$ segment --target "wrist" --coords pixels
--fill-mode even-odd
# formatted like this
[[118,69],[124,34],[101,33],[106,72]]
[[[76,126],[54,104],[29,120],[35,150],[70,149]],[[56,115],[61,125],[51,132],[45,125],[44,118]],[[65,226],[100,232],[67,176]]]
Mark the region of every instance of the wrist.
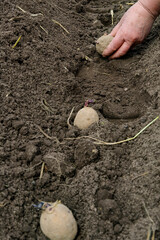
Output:
[[156,18],[160,13],[160,0],[139,0],[138,3],[151,14],[154,19],[156,19]]

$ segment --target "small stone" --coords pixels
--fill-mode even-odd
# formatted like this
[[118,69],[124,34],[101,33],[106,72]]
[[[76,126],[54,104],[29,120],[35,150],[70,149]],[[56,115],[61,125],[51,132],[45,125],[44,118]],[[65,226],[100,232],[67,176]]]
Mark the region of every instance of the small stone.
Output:
[[26,126],[22,126],[20,130],[20,134],[23,135],[27,135],[28,133],[28,128]]
[[38,149],[37,146],[33,145],[35,144],[29,143],[26,147],[26,152],[25,150],[27,160],[31,161],[36,155],[38,153]]
[[120,224],[116,224],[114,227],[114,231],[117,235],[118,234],[122,231],[122,226]]
[[24,124],[25,123],[21,120],[13,120],[12,123],[13,128],[17,130],[19,130]]
[[15,193],[16,191],[17,190],[13,187],[11,187],[7,190],[11,193]]

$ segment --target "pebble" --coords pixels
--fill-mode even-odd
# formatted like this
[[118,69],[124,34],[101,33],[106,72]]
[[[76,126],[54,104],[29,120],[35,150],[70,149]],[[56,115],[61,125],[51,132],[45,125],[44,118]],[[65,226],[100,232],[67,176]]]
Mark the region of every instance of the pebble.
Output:
[[20,134],[23,135],[27,135],[28,133],[28,128],[26,126],[22,126],[20,130]]
[[28,143],[28,145],[26,145],[26,151],[25,152],[27,160],[30,161],[35,157],[38,152],[38,147],[36,146],[32,143]]
[[122,226],[120,224],[116,224],[114,227],[114,231],[117,235],[118,234],[122,231]]

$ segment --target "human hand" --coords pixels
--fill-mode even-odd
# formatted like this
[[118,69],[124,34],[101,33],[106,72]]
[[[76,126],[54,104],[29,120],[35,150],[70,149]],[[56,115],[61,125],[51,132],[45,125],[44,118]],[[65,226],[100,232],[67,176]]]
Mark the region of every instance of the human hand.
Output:
[[115,26],[111,33],[110,33],[114,38],[107,48],[103,51],[103,55],[104,57],[109,56],[110,59],[118,58],[126,54],[129,49],[134,46],[142,42],[149,33],[152,27],[154,20],[155,20],[153,16],[141,3],[137,2],[131,7],[128,10],[123,16],[119,23]]

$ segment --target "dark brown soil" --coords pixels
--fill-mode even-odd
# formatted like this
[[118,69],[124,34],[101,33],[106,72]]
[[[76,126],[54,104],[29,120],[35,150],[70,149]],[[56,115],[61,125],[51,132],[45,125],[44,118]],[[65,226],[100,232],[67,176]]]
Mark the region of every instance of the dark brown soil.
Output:
[[[123,58],[110,61],[99,56],[95,50],[95,40],[105,32],[112,30],[110,10],[114,9],[114,25],[118,22],[122,15],[129,7],[125,1],[113,0],[49,0],[45,1],[39,0],[26,1],[18,0],[1,0],[0,51],[1,62],[0,77],[0,164],[0,239],[7,240],[19,239],[34,240],[43,240],[47,239],[40,230],[39,220],[41,212],[31,205],[37,203],[39,199],[45,201],[53,201],[60,200],[71,209],[77,221],[79,230],[76,240],[142,240],[147,239],[148,230],[151,226],[156,232],[155,240],[160,240],[160,130],[159,119],[133,141],[111,146],[95,144],[95,141],[89,138],[76,138],[82,136],[89,136],[109,142],[116,142],[133,136],[159,115],[160,103],[160,19],[157,19],[150,34],[144,43],[132,50]],[[97,110],[100,118],[100,123],[82,131],[74,127],[68,128],[67,120],[73,107],[75,107],[70,120],[71,125],[77,112],[88,98],[95,101],[89,105]],[[43,163],[45,163],[42,178],[39,177]],[[14,44],[21,35],[19,43],[13,48]],[[57,20],[64,28],[51,20]]]

